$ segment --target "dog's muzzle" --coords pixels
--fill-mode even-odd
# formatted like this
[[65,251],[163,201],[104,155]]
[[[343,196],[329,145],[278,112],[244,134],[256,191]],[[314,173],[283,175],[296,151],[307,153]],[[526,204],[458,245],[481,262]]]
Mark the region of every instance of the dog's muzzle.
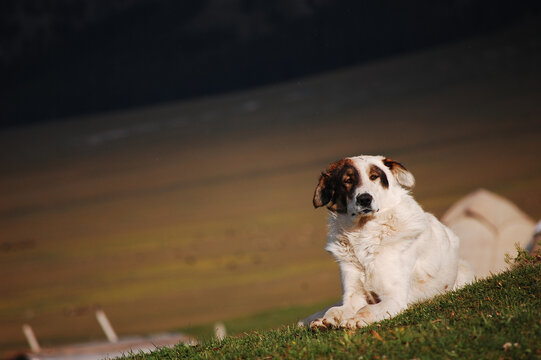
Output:
[[368,214],[373,212],[372,203],[373,198],[370,194],[366,193],[361,194],[357,195],[356,200],[356,204],[360,209],[359,214]]

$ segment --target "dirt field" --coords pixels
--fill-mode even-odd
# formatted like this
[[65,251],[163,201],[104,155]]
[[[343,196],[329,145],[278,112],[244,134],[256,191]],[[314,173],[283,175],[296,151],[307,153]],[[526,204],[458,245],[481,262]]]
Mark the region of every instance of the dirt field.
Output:
[[91,309],[103,307],[119,335],[155,332],[297,304],[308,304],[339,297],[338,267],[324,250],[326,211],[312,209],[311,198],[320,171],[330,162],[349,155],[384,154],[405,164],[418,179],[414,194],[425,209],[441,215],[454,201],[481,186],[511,199],[535,220],[541,219],[541,46],[538,27],[531,23],[502,33],[288,83],[235,94],[0,132],[0,277],[0,350],[26,347],[20,325],[30,323],[43,346],[103,337]]

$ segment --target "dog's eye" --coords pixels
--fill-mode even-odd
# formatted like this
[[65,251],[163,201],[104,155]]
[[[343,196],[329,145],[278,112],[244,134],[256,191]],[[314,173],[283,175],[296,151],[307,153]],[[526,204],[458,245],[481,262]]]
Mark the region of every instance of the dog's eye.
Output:
[[370,180],[374,181],[375,180],[379,178],[379,176],[375,174],[371,174],[373,175],[370,175]]

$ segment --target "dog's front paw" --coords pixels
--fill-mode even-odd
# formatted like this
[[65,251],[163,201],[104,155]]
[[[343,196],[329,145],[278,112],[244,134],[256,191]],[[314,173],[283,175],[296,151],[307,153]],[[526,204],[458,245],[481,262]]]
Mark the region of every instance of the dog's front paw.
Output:
[[327,329],[327,327],[324,322],[323,323],[324,318],[318,318],[310,323],[310,329],[313,330],[323,330]]
[[310,328],[313,330],[323,330],[336,328],[338,327],[340,323],[338,319],[332,318],[327,318],[323,317],[325,318],[320,318],[315,320],[310,324]]
[[355,318],[348,319],[341,322],[340,326],[344,328],[353,329],[359,329],[368,325],[368,323],[364,321],[364,320],[357,317],[353,317]]
[[339,327],[343,317],[343,309],[340,307],[333,307],[327,311],[323,317],[315,320],[309,325],[312,330],[320,329],[318,330],[335,328]]
[[352,317],[348,319],[344,319],[340,324],[341,327],[352,329],[358,329],[366,326],[374,321],[372,313],[367,309],[362,309]]

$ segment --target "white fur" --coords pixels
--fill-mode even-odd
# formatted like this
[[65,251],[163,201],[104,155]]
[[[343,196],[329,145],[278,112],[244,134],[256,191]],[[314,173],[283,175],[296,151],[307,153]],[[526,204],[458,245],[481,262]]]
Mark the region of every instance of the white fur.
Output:
[[[355,189],[354,196],[347,202],[347,213],[330,213],[327,250],[334,256],[340,267],[343,292],[342,303],[310,317],[301,322],[315,328],[345,327],[358,328],[370,323],[394,316],[404,310],[408,305],[458,287],[472,281],[473,276],[467,264],[460,262],[458,256],[459,238],[432,215],[424,211],[409,193],[409,188],[413,187],[414,177],[407,171],[393,172],[383,164],[383,156],[360,156],[351,158],[363,182]],[[364,214],[355,200],[357,195],[365,193],[372,195],[372,213]],[[378,180],[370,180],[369,175],[371,165],[375,165],[385,172],[389,185],[387,189]],[[369,303],[375,293],[381,301],[375,304]]]

